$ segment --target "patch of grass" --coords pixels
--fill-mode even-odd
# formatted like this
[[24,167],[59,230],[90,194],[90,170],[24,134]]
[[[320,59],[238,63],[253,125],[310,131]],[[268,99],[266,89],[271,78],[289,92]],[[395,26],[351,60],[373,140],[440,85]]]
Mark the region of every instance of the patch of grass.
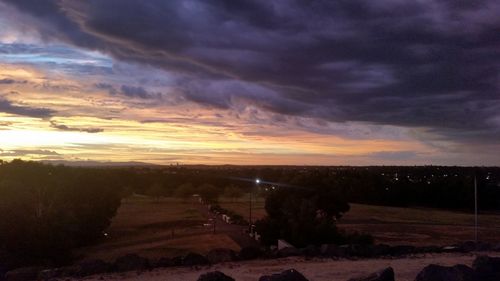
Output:
[[79,249],[77,253],[87,259],[98,258],[111,261],[120,256],[131,253],[135,253],[147,257],[154,258],[180,255],[190,251],[201,253],[206,253],[210,249],[223,247],[238,250],[238,245],[228,236],[221,234],[211,234],[212,229],[203,227],[207,220],[204,214],[197,209],[199,202],[187,202],[174,198],[162,198],[158,200],[143,196],[134,196],[123,201],[121,206],[107,231],[108,236],[99,245]]

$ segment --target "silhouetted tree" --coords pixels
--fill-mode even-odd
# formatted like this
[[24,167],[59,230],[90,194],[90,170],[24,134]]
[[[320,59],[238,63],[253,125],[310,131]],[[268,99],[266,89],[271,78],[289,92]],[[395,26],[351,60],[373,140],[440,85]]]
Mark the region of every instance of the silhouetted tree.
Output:
[[271,192],[266,200],[265,207],[267,213],[267,217],[256,222],[256,227],[263,243],[268,245],[275,244],[278,239],[284,239],[296,246],[305,246],[311,244],[319,244],[340,242],[342,237],[337,230],[336,226],[336,222],[343,214],[349,210],[349,204],[337,194],[330,189],[320,188],[303,188],[299,189],[286,188]]
[[202,184],[198,189],[198,193],[205,202],[212,203],[216,203],[221,193],[221,190],[210,184]]
[[196,190],[191,183],[184,183],[177,188],[175,192],[175,196],[182,199],[183,201],[187,201],[187,199],[191,198],[194,193],[195,195],[196,191]]

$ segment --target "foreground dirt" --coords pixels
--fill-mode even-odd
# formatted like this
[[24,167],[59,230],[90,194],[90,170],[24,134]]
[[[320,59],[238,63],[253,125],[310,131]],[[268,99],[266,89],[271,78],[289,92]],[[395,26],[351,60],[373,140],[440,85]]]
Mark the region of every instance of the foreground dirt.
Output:
[[[413,281],[420,270],[429,264],[436,264],[448,266],[459,264],[465,264],[471,266],[476,254],[467,254],[449,253],[447,254],[427,254],[404,258],[388,259],[341,260],[323,259],[307,259],[299,257],[270,260],[259,260],[243,262],[234,262],[195,268],[173,268],[159,269],[147,272],[131,272],[116,274],[93,276],[84,278],[84,280],[164,280],[195,281],[201,273],[218,270],[232,277],[237,281],[256,281],[261,275],[281,272],[287,269],[294,268],[302,273],[311,281],[343,281],[361,275],[365,275],[377,270],[390,266],[394,268],[397,281]],[[500,253],[484,253],[480,255],[500,256]]]

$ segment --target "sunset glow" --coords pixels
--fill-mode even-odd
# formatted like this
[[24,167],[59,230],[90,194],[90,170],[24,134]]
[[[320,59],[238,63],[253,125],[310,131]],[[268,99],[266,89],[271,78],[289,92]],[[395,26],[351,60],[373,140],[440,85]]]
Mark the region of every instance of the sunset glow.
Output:
[[[93,23],[107,19],[91,11],[107,8],[105,3],[65,1],[44,8],[53,18],[43,17],[35,7],[12,1],[1,1],[0,6],[0,159],[125,162],[132,161],[160,164],[279,164],[342,165],[403,164],[500,165],[498,74],[498,55],[490,56],[498,75],[484,78],[483,89],[475,89],[469,84],[454,86],[445,81],[460,81],[467,73],[423,73],[431,68],[425,45],[406,46],[408,51],[424,58],[407,68],[422,71],[410,78],[384,54],[372,62],[364,61],[361,48],[345,55],[343,49],[323,55],[324,61],[311,62],[306,58],[321,48],[311,38],[291,37],[277,30],[256,34],[259,28],[246,21],[229,20],[209,39],[205,28],[216,26],[206,2],[172,8],[179,12],[177,34],[163,43],[162,27],[148,27],[143,36],[120,32],[127,27],[120,17],[110,19],[116,28],[102,29]],[[332,30],[330,35],[315,29],[317,38],[330,36],[340,41],[346,40],[342,30]],[[471,30],[462,31],[451,24],[434,22],[442,28],[463,37]],[[293,44],[311,47],[310,53],[297,54]],[[273,45],[275,40],[292,46],[281,52]],[[462,19],[478,24],[479,18],[465,12]],[[155,22],[155,12],[142,9],[143,17],[148,16]],[[276,4],[274,8],[277,15],[289,12]],[[439,82],[424,80],[436,74]],[[288,65],[288,57],[302,56]],[[490,69],[489,62],[485,61],[482,69]],[[125,17],[135,22],[133,13]],[[467,72],[467,65],[456,65]],[[240,36],[233,28],[244,30]],[[343,26],[352,26],[348,18]],[[146,36],[155,34],[156,41]],[[489,53],[486,42],[483,51]],[[228,37],[229,45],[221,37]]]

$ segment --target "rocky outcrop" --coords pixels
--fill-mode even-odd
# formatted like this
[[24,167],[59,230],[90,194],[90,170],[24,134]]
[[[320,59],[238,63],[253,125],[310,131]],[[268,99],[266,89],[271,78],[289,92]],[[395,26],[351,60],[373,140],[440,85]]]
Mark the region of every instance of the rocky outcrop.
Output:
[[282,272],[282,273],[264,276],[260,277],[258,281],[309,281],[302,274],[294,269],[290,269],[288,270]]
[[219,271],[213,271],[215,272],[210,272],[200,275],[200,277],[196,280],[201,281],[235,281],[234,279],[230,277]]
[[393,281],[395,280],[394,276],[394,272],[393,268],[389,267],[364,277],[361,277],[349,279],[349,281]]
[[209,263],[208,259],[205,257],[199,254],[195,253],[190,253],[183,257],[182,261],[182,265],[184,266],[188,266],[205,265]]
[[443,266],[431,264],[425,267],[416,277],[415,281],[473,281],[477,280],[476,275],[473,269],[465,265],[457,265],[450,267]]
[[141,257],[136,254],[130,254],[123,256],[116,259],[111,268],[115,271],[122,272],[126,271],[139,270],[145,270],[149,268],[149,261],[147,258]]
[[500,280],[500,257],[479,256],[475,259],[473,263],[473,267],[479,280],[486,281],[496,281]]
[[218,248],[220,249],[215,249],[208,252],[207,257],[208,261],[212,264],[224,262],[228,262],[236,260],[237,256],[235,251],[231,250],[232,249]]
[[279,257],[282,257],[297,256],[301,254],[301,253],[297,248],[293,247],[284,247],[286,248],[279,249],[277,253],[278,258]]

